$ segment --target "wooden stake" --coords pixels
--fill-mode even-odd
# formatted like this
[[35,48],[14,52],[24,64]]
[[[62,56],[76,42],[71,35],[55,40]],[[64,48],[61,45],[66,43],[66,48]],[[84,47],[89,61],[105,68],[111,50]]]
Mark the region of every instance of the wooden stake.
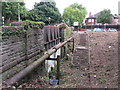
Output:
[[60,56],[58,54],[57,59],[57,75],[56,79],[58,80],[58,84],[59,86],[60,76]]

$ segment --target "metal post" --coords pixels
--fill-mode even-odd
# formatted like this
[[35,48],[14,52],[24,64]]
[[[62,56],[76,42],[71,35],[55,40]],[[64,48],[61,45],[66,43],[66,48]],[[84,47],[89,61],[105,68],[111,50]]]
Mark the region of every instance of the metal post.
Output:
[[58,84],[59,86],[60,78],[60,57],[61,56],[57,55],[57,75],[56,79],[58,80]]

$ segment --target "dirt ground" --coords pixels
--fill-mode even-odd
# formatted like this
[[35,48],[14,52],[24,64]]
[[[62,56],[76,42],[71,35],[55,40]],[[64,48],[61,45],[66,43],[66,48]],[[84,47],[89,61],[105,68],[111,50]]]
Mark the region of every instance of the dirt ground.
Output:
[[[61,66],[61,70],[64,74],[61,79],[61,85],[54,87],[71,88],[118,88],[118,33],[116,32],[88,32],[90,33],[82,34],[74,33],[73,35],[75,38],[75,44],[76,50],[73,54],[73,58],[74,57],[72,61],[74,63],[71,63],[71,60],[68,60],[64,62]],[[83,46],[87,47],[87,50],[79,50],[76,48],[81,46]],[[83,36],[87,36],[86,38]],[[82,37],[82,41],[81,39]],[[81,53],[82,52],[84,53]],[[79,62],[81,63],[78,63]]]
[[[75,49],[74,53],[69,55],[68,60],[65,60],[61,62],[60,70],[61,74],[60,81],[60,85],[51,86],[49,83],[49,79],[46,77],[39,77],[39,76],[35,79],[31,80],[27,83],[25,83],[19,86],[21,89],[21,87],[28,88],[41,88],[39,87],[48,88],[118,88],[118,42],[118,32],[91,32],[82,34],[75,32],[74,31],[73,35],[75,39]],[[84,50],[78,48],[82,46],[88,48]]]
[[[104,32],[98,33],[100,32],[96,32],[94,33],[89,33],[89,37],[90,51],[90,69],[91,75],[90,73],[91,77],[91,84],[93,88],[117,88],[118,86],[118,33],[116,32]],[[93,77],[95,74],[96,78]]]

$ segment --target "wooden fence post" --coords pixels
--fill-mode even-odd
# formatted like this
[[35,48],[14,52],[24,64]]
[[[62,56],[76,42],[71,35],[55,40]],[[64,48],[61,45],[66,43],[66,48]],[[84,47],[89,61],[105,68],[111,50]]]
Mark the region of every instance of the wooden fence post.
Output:
[[56,79],[58,80],[58,84],[59,86],[60,78],[60,57],[61,56],[57,55],[57,75]]
[[73,43],[72,54],[74,51],[74,42],[75,42],[73,37]]

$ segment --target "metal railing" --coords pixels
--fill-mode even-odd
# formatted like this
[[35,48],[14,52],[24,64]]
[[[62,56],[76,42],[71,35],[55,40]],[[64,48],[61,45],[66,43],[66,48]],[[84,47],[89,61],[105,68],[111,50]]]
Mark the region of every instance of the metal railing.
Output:
[[[67,43],[69,42],[73,42],[73,45],[74,45],[74,38],[72,37],[67,40],[55,46],[46,52],[46,54],[45,54],[39,59],[34,62],[18,73],[9,79],[8,79],[4,82],[3,83],[7,85],[13,85],[17,83],[19,81],[24,77],[27,75],[37,67],[45,60],[51,56],[49,55],[51,55],[56,52],[56,51]],[[73,46],[73,50],[74,50],[74,46]]]

